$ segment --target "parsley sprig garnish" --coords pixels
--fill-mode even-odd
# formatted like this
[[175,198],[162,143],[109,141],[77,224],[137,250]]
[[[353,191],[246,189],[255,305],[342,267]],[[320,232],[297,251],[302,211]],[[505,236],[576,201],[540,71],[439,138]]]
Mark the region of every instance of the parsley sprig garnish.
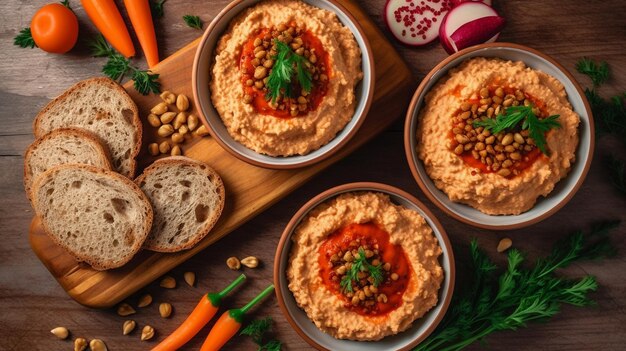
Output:
[[18,35],[14,38],[14,45],[18,46],[22,48],[29,48],[27,47],[33,48],[37,46],[35,43],[31,33],[31,29],[29,27],[21,30]]
[[275,339],[272,339],[266,342],[266,335],[271,329],[272,323],[273,321],[271,317],[266,317],[266,318],[253,321],[244,328],[240,333],[240,335],[245,335],[250,336],[253,340],[258,346],[257,351],[277,351],[281,350],[282,344],[281,342]]
[[353,284],[359,281],[358,273],[367,271],[373,279],[373,285],[376,287],[383,282],[384,276],[382,265],[383,264],[373,265],[367,260],[363,247],[359,247],[358,252],[352,263],[351,267],[342,278],[340,282],[340,287],[343,293],[353,292]]
[[274,60],[274,65],[271,70],[267,84],[268,90],[266,97],[274,103],[279,96],[283,95],[289,97],[293,97],[292,87],[291,85],[294,74],[302,90],[307,93],[311,91],[312,87],[312,76],[305,66],[305,58],[297,54],[284,42],[274,39],[277,53],[272,59]]
[[97,57],[107,57],[108,59],[102,69],[102,73],[114,80],[121,82],[126,74],[130,73],[135,90],[145,96],[151,92],[156,94],[160,92],[159,74],[150,73],[150,70],[142,70],[132,65],[130,60],[115,51],[106,41],[102,35],[99,35],[89,43],[92,56]]
[[609,78],[610,70],[607,62],[603,61],[599,64],[592,60],[588,58],[584,57],[576,63],[576,67],[577,71],[590,77],[593,83],[593,87],[597,87],[606,82]]
[[202,30],[203,23],[199,17],[200,16],[189,15],[185,15],[184,14],[183,19],[188,26],[195,29]]
[[534,114],[532,106],[510,106],[505,109],[503,114],[498,114],[496,117],[474,122],[473,124],[476,128],[481,126],[493,133],[497,133],[513,129],[519,126],[521,121],[521,128],[529,131],[529,136],[534,140],[535,144],[541,152],[547,155],[548,153],[546,146],[545,133],[551,129],[559,127],[561,125],[556,121],[560,115],[554,115],[541,119]]
[[528,322],[544,321],[558,313],[562,304],[568,304],[576,306],[587,306],[596,303],[587,295],[598,288],[595,278],[589,275],[579,279],[568,279],[557,276],[554,271],[581,260],[597,259],[614,255],[615,250],[608,237],[609,231],[618,226],[620,222],[606,222],[593,227],[590,234],[584,235],[579,231],[567,237],[555,245],[550,255],[536,261],[534,266],[524,268],[525,255],[516,249],[509,250],[507,267],[503,270],[499,269],[479,247],[476,240],[472,241],[470,247],[473,269],[473,278],[454,298],[450,308],[436,331],[417,347],[414,351],[428,351],[432,350],[447,351],[460,350],[494,332],[504,330],[514,330],[526,326]]

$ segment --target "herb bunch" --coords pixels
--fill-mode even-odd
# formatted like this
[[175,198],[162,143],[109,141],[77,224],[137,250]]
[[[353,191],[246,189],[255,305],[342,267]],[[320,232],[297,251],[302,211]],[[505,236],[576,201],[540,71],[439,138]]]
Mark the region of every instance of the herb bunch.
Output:
[[363,247],[359,247],[358,254],[352,263],[351,267],[342,278],[340,282],[340,287],[343,292],[353,292],[353,284],[359,280],[358,273],[362,271],[367,271],[374,280],[373,284],[376,288],[383,281],[384,277],[382,265],[383,264],[373,265],[367,260]]
[[517,249],[509,250],[507,266],[502,272],[479,247],[476,240],[471,241],[470,248],[474,275],[469,285],[461,290],[461,294],[454,297],[450,309],[434,333],[418,346],[414,351],[447,351],[460,350],[494,332],[504,330],[515,330],[525,326],[530,322],[544,321],[558,313],[562,304],[581,306],[593,305],[594,301],[587,295],[597,289],[598,285],[594,277],[588,276],[578,279],[569,279],[556,276],[555,271],[578,261],[601,258],[614,255],[615,251],[608,236],[610,230],[618,226],[620,222],[606,222],[593,226],[590,234],[584,235],[579,231],[556,243],[550,255],[544,258],[538,259],[532,267],[522,267],[526,257]]
[[277,54],[272,58],[275,62],[269,76],[267,84],[268,90],[266,98],[274,103],[278,97],[282,95],[290,97],[293,97],[292,87],[291,85],[294,74],[302,90],[307,93],[311,91],[312,87],[312,77],[310,72],[306,69],[305,62],[305,58],[297,54],[285,43],[276,39],[275,42],[277,49]]
[[282,346],[281,342],[275,339],[272,339],[266,342],[266,335],[271,329],[273,321],[271,317],[267,317],[263,319],[254,320],[243,329],[240,333],[240,335],[245,335],[249,336],[253,339],[254,343],[258,345],[257,351],[280,351]]
[[[592,80],[593,88],[585,88],[585,94],[590,104],[592,112],[594,117],[596,129],[598,135],[612,135],[621,140],[626,146],[626,93],[614,96],[609,100],[604,99],[597,93],[596,88],[598,88],[610,78],[610,70],[608,65],[604,60],[599,64],[588,58],[582,58],[576,65],[576,69],[581,73],[586,75]],[[626,166],[624,161],[611,155],[608,164],[612,182],[621,193],[626,195]]]
[[540,119],[534,114],[532,106],[510,106],[505,109],[503,113],[498,114],[495,118],[490,118],[472,123],[476,127],[483,127],[493,133],[498,133],[506,130],[510,130],[515,128],[522,122],[521,128],[529,130],[529,136],[534,140],[536,145],[544,154],[548,154],[546,147],[545,133],[551,129],[560,127],[560,123],[556,121],[560,115],[553,115],[546,118]]
[[115,51],[106,41],[102,35],[99,35],[90,42],[91,54],[95,57],[107,57],[108,59],[102,69],[102,73],[114,80],[122,81],[125,75],[130,74],[133,81],[135,90],[145,96],[151,92],[156,94],[160,92],[160,84],[158,80],[159,74],[150,73],[150,70],[142,70],[132,65],[129,59]]

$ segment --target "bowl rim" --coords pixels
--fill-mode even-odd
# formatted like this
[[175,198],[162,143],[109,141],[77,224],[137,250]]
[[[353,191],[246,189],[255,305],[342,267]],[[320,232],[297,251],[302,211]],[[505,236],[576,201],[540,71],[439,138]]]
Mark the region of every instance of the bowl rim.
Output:
[[456,268],[453,248],[447,233],[435,215],[420,201],[414,196],[405,191],[391,185],[374,182],[354,182],[333,187],[320,193],[305,203],[292,217],[285,228],[278,243],[274,259],[273,277],[278,304],[282,313],[292,328],[309,344],[319,350],[329,351],[307,335],[297,324],[287,309],[285,298],[281,291],[280,275],[284,273],[280,271],[280,258],[293,232],[303,216],[322,203],[331,199],[341,194],[362,189],[370,189],[365,191],[381,192],[390,195],[396,195],[404,198],[420,209],[433,224],[444,242],[439,244],[446,248],[449,259],[449,271],[443,271],[449,278],[449,284],[445,292],[445,299],[438,301],[437,305],[443,304],[438,313],[422,334],[406,346],[398,351],[407,351],[415,347],[430,335],[437,327],[445,315],[451,302],[455,286]]
[[[274,169],[295,169],[304,167],[315,164],[327,159],[335,154],[350,141],[360,128],[364,121],[367,117],[373,100],[376,76],[375,62],[369,39],[366,35],[359,21],[341,4],[336,0],[320,0],[330,3],[339,9],[352,22],[358,33],[352,33],[361,37],[364,43],[365,53],[361,52],[362,57],[366,55],[370,63],[370,83],[367,88],[369,92],[364,102],[364,109],[360,115],[353,114],[351,119],[358,118],[350,132],[344,136],[342,140],[319,156],[303,162],[284,164],[274,164],[261,161],[248,157],[237,152],[229,146],[211,126],[208,122],[203,110],[199,104],[200,96],[197,88],[198,80],[198,73],[200,64],[200,57],[209,37],[215,29],[218,23],[224,18],[227,13],[240,4],[251,0],[235,0],[230,3],[216,15],[202,35],[199,41],[194,58],[192,69],[192,91],[194,99],[198,105],[197,109],[201,122],[205,126],[212,137],[222,148],[238,159],[253,165],[265,168]],[[328,144],[338,136],[336,134],[335,137],[329,140],[327,144],[321,146],[321,148]],[[259,0],[249,6],[253,6],[263,0]],[[283,158],[288,158],[292,156],[287,156]],[[212,103],[209,97],[209,103]]]
[[[510,230],[523,228],[541,222],[554,214],[569,202],[578,191],[587,176],[593,158],[595,146],[595,128],[593,115],[588,101],[580,85],[571,73],[563,66],[550,56],[535,49],[519,44],[504,42],[481,44],[467,48],[447,57],[433,68],[423,79],[412,97],[405,119],[404,130],[404,144],[406,157],[412,174],[422,191],[428,198],[432,202],[449,216],[459,221],[479,228],[493,230]],[[437,198],[427,187],[425,181],[421,178],[416,165],[413,161],[413,156],[416,151],[411,148],[410,141],[414,134],[410,127],[413,117],[416,110],[419,97],[426,93],[425,88],[435,74],[444,68],[451,62],[467,54],[487,48],[510,48],[528,52],[552,64],[568,78],[581,98],[588,117],[590,138],[588,156],[581,175],[572,189],[561,201],[548,210],[538,216],[518,223],[499,225],[480,223],[455,213],[442,204]]]

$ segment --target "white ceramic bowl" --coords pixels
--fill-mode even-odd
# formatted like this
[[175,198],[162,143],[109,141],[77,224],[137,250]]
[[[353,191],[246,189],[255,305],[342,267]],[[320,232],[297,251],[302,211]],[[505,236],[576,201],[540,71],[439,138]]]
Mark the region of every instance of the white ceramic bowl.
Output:
[[[318,195],[308,202],[294,215],[284,231],[278,245],[274,262],[274,282],[279,305],[283,313],[291,325],[301,337],[318,350],[365,351],[410,350],[426,338],[437,326],[445,314],[449,305],[454,288],[455,276],[455,263],[451,245],[445,231],[439,222],[424,204],[411,195],[397,188],[383,184],[366,182],[345,184],[328,190]],[[439,302],[426,315],[415,321],[410,328],[396,335],[387,337],[379,341],[358,341],[337,339],[323,332],[311,321],[303,310],[299,308],[288,286],[286,274],[292,243],[291,237],[294,230],[305,216],[318,205],[341,194],[356,191],[370,191],[388,194],[394,203],[416,211],[424,218],[433,231],[443,252],[439,259],[444,272],[444,279],[439,291]]]
[[194,98],[198,107],[201,120],[218,143],[237,158],[257,166],[278,169],[289,169],[303,167],[324,160],[339,150],[356,133],[366,116],[372,101],[374,89],[374,62],[369,42],[357,21],[344,7],[334,0],[300,0],[306,3],[335,13],[342,24],[351,30],[362,52],[362,63],[363,79],[357,84],[355,92],[357,104],[353,117],[344,128],[331,141],[320,148],[306,155],[300,155],[284,157],[274,157],[255,152],[232,138],[211,102],[209,86],[210,78],[210,70],[214,61],[214,48],[231,21],[235,17],[244,10],[256,4],[261,0],[237,0],[231,3],[214,18],[201,39],[195,56],[192,77],[192,86]]
[[[520,45],[508,43],[489,43],[468,48],[452,55],[433,68],[421,83],[413,97],[406,117],[405,128],[405,150],[410,168],[421,189],[434,204],[451,216],[461,221],[481,228],[502,230],[522,228],[538,222],[549,217],[565,205],[574,195],[584,181],[592,159],[594,147],[594,123],[589,105],[581,88],[570,73],[552,58],[536,50]],[[553,191],[545,198],[541,197],[532,209],[519,215],[503,215],[497,216],[485,214],[467,205],[451,201],[447,195],[436,187],[426,172],[423,165],[416,152],[417,139],[416,132],[419,112],[422,108],[425,96],[436,83],[452,69],[471,57],[493,57],[515,61],[521,61],[531,68],[544,72],[556,78],[563,84],[574,111],[580,115],[581,122],[579,126],[579,143],[576,153],[576,159],[568,176],[557,183]]]

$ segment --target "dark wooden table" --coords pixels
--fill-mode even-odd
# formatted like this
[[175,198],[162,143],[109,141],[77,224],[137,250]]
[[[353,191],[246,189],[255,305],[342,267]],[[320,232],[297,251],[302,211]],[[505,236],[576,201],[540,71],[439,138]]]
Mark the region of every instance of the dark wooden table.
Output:
[[[84,42],[67,55],[50,55],[39,50],[23,49],[13,46],[12,41],[18,30],[28,25],[32,14],[47,1],[7,0],[0,5],[0,218],[0,350],[71,350],[72,342],[58,340],[48,332],[57,325],[70,328],[72,337],[99,338],[104,339],[110,350],[146,350],[155,342],[139,342],[139,328],[129,336],[122,336],[123,317],[110,310],[94,310],[81,306],[69,298],[30,250],[27,232],[33,213],[25,197],[22,185],[23,151],[33,139],[31,123],[38,110],[50,99],[78,80],[99,74],[104,59],[90,58]],[[408,191],[424,201],[444,225],[453,243],[458,266],[468,262],[468,242],[474,237],[499,262],[505,258],[494,251],[498,240],[506,236],[513,239],[514,245],[534,257],[545,254],[556,240],[577,229],[587,229],[594,222],[607,219],[626,219],[626,198],[619,195],[610,183],[606,162],[608,155],[614,154],[626,158],[623,142],[605,136],[598,140],[594,161],[586,181],[572,201],[550,219],[526,229],[507,232],[479,230],[451,219],[426,200],[410,174],[403,148],[402,122],[400,118],[394,126],[351,156],[340,162],[251,221],[172,272],[179,282],[179,288],[166,291],[153,284],[145,288],[155,299],[155,303],[132,317],[141,327],[146,324],[155,326],[158,341],[183,320],[203,292],[220,289],[237,274],[225,267],[226,257],[256,255],[263,262],[259,269],[246,271],[251,280],[230,302],[239,306],[271,282],[274,251],[283,228],[295,211],[311,197],[332,186],[355,181],[375,181],[392,184]],[[573,72],[575,62],[582,56],[608,61],[612,68],[612,80],[599,91],[606,96],[626,91],[626,3],[622,1],[501,1],[494,5],[509,22],[499,39],[530,46],[551,55]],[[626,239],[626,225],[622,225],[612,236],[622,254],[610,260],[577,264],[562,273],[576,276],[591,274],[597,277],[601,289],[592,295],[599,305],[589,308],[564,307],[562,312],[547,324],[534,325],[518,331],[498,333],[489,337],[483,348],[491,350],[622,350],[626,344]],[[183,25],[182,14],[198,14],[207,24],[228,1],[168,0],[165,5],[165,16],[157,24],[161,53],[165,58],[201,34]],[[415,77],[415,87],[426,73],[447,54],[436,43],[420,49],[400,46],[386,33],[411,67]],[[279,310],[274,297],[255,311],[256,316],[273,316],[276,334],[289,350],[309,349],[308,345],[291,329]],[[363,0],[362,5],[385,32],[382,16],[383,0]],[[70,0],[80,20],[82,40],[95,32],[77,0]],[[254,346],[248,338],[238,337],[227,345],[227,350],[252,350]],[[158,302],[170,302],[174,307],[173,316],[167,320],[158,316]],[[199,279],[196,288],[187,287],[181,279],[184,271],[194,271]],[[195,338],[186,350],[198,349],[203,338]],[[583,85],[591,85],[587,77],[573,73]],[[480,344],[469,349],[481,349]]]

